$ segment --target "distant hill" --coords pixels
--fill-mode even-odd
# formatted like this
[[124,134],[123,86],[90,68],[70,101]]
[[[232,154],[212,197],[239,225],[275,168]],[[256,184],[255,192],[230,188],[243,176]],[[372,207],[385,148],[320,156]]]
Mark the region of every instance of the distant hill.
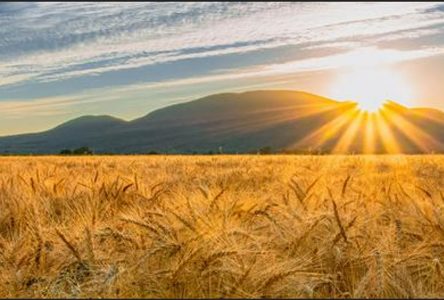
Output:
[[[393,102],[388,102],[379,118],[385,122],[375,122],[373,135],[369,120],[373,117],[359,112],[354,102],[339,102],[312,94],[296,91],[252,91],[241,93],[228,93],[213,95],[185,103],[177,104],[154,111],[141,118],[129,122],[109,116],[85,116],[67,122],[45,132],[4,137],[0,137],[0,153],[59,153],[61,149],[69,149],[88,146],[98,153],[146,153],[152,151],[171,153],[214,152],[221,150],[225,153],[240,153],[253,152],[265,146],[277,151],[288,149],[300,151],[350,152],[359,153],[371,147],[371,152],[379,153],[392,152],[417,153],[432,152],[444,152],[444,113],[433,109],[420,108],[410,109]],[[370,136],[372,141],[369,146]]]

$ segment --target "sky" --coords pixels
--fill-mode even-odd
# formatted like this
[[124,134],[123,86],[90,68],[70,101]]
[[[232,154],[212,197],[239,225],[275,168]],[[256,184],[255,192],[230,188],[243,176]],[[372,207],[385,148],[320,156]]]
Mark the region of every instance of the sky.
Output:
[[372,100],[375,91],[384,90],[377,97],[385,96],[406,105],[444,109],[444,3],[434,2],[290,3],[286,2],[258,3],[213,2],[199,3],[112,2],[108,3],[0,2],[0,136],[47,130],[70,119],[85,115],[111,115],[127,120],[138,118],[158,108],[216,93],[266,89],[291,89],[309,92],[343,101],[361,97],[363,102]]

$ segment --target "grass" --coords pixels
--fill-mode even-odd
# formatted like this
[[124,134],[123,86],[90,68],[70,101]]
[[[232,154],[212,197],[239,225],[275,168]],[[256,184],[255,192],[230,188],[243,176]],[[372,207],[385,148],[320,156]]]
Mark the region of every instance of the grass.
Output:
[[90,297],[221,298],[298,297],[331,298],[444,297],[444,156],[281,156],[200,156],[6,157],[0,159],[0,297]]

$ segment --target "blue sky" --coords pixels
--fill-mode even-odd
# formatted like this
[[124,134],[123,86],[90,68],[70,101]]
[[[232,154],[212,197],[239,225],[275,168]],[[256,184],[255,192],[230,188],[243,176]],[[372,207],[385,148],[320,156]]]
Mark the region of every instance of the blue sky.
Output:
[[442,77],[444,72],[444,3],[433,2],[401,3],[234,3],[215,2],[201,3],[79,3],[42,3],[4,3],[0,4],[0,135],[5,135],[46,130],[72,118],[87,114],[108,114],[128,120],[139,117],[159,107],[215,93],[259,89],[291,89],[302,90],[338,99],[353,96],[334,89],[338,76],[354,68],[366,68],[371,64],[390,68],[412,91],[406,104],[414,106],[429,106],[444,109]]

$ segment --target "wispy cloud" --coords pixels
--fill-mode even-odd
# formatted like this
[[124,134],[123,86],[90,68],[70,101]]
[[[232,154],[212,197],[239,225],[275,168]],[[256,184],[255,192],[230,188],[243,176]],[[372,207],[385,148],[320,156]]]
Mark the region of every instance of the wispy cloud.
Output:
[[[344,67],[354,64],[395,63],[433,56],[444,52],[444,12],[442,3],[426,2],[393,3],[388,2],[350,3],[247,3],[237,2],[177,3],[143,2],[139,3],[49,2],[0,3],[0,127],[7,124],[5,120],[18,120],[25,117],[54,117],[52,122],[58,122],[62,116],[72,116],[87,113],[115,113],[126,118],[135,117],[146,111],[177,101],[183,101],[212,92],[227,89],[240,90],[250,87],[268,86],[289,80],[291,76]],[[366,51],[367,60],[361,60]]]
[[436,8],[436,3],[263,3],[33,3],[29,5],[12,4],[2,4],[4,17],[0,19],[0,85],[21,84],[28,80],[41,81],[54,81],[133,68],[185,59],[261,50],[291,44],[314,44],[359,36],[385,35],[388,40],[391,33],[442,23],[442,12]]
[[[363,48],[345,53],[335,54],[319,58],[319,57],[296,60],[284,63],[259,65],[254,67],[240,68],[202,76],[139,84],[132,84],[120,87],[108,88],[99,88],[70,95],[37,99],[31,102],[22,99],[13,101],[0,102],[0,114],[23,116],[30,113],[39,113],[50,108],[52,113],[57,114],[64,110],[69,110],[73,106],[104,102],[110,102],[125,98],[130,98],[137,94],[146,95],[149,91],[153,91],[184,86],[191,86],[221,81],[236,81],[249,78],[269,78],[272,83],[274,78],[280,79],[282,75],[292,75],[303,72],[312,72],[329,69],[353,67],[359,66],[364,67],[380,63],[393,64],[402,61],[418,59],[443,53],[444,47],[412,51],[388,50],[378,50],[374,48]],[[185,100],[191,97],[179,97],[171,100]],[[363,61],[363,57],[369,58]]]

